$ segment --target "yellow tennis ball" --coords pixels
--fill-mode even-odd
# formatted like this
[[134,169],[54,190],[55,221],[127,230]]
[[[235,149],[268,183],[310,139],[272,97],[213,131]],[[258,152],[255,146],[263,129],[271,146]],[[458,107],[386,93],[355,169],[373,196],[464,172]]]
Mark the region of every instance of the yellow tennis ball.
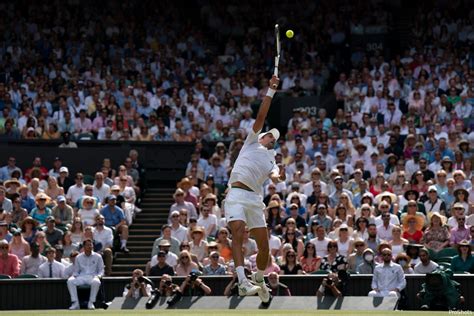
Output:
[[286,32],[286,36],[289,38],[293,38],[294,34],[293,30],[287,30]]

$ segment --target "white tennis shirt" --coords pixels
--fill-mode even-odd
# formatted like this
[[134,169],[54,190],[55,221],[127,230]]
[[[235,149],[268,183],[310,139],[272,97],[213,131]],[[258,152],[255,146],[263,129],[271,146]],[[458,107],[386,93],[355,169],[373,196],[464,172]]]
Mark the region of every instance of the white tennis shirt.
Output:
[[258,142],[258,135],[260,132],[255,133],[252,128],[247,137],[236,161],[232,170],[229,182],[231,184],[238,181],[243,183],[259,195],[263,196],[263,185],[273,171],[279,172],[279,169],[275,161],[275,150],[269,150]]

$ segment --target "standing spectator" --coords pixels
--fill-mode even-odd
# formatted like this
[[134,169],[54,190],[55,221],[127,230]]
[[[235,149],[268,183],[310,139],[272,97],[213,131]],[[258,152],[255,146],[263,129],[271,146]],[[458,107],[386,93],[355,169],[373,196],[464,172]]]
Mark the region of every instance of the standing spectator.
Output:
[[68,289],[71,297],[72,304],[70,308],[72,310],[79,309],[80,307],[77,292],[77,286],[82,285],[91,285],[88,309],[95,309],[94,303],[101,284],[100,278],[104,273],[104,264],[100,255],[92,251],[93,247],[93,241],[87,238],[83,243],[84,252],[77,256],[75,260],[73,276],[70,277],[67,282]]
[[382,250],[383,262],[379,264],[375,267],[371,285],[372,289],[368,294],[368,296],[373,297],[400,297],[400,293],[406,286],[406,281],[404,273],[402,267],[398,264],[392,262],[392,251],[388,248],[384,248],[386,249]]
[[13,254],[9,253],[9,243],[5,240],[0,240],[0,274],[8,275],[13,278],[17,277],[20,272],[20,262],[17,256]]
[[419,250],[419,254],[420,262],[416,264],[414,268],[414,272],[417,274],[425,274],[433,272],[438,266],[439,265],[431,260],[430,261],[430,256],[429,251],[425,248],[424,247]]
[[40,266],[38,270],[38,276],[41,278],[64,278],[64,273],[65,267],[62,263],[55,260],[56,254],[56,250],[53,246],[47,250],[46,257],[47,255],[47,261],[41,265]]
[[85,194],[85,186],[83,182],[84,177],[82,173],[77,173],[75,177],[75,185],[70,186],[68,190],[67,189],[67,193],[66,197],[69,205],[75,205],[78,200]]
[[122,209],[115,205],[116,201],[116,197],[114,195],[110,195],[107,199],[107,205],[99,212],[104,216],[105,220],[105,225],[109,227],[114,227],[116,232],[120,235],[121,245],[120,249],[122,252],[129,253],[129,249],[126,246],[129,234],[128,226],[126,223],[124,213]]

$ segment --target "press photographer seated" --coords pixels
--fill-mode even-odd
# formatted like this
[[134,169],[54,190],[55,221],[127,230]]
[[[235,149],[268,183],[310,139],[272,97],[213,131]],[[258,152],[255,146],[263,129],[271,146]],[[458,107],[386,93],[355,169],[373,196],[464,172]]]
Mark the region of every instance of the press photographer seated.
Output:
[[152,289],[151,285],[145,282],[143,275],[143,271],[139,269],[135,269],[132,273],[132,279],[130,283],[125,286],[123,294],[124,297],[128,298],[133,297],[131,298],[137,299],[141,297],[150,297]]
[[179,289],[183,296],[197,296],[210,295],[212,291],[211,288],[207,286],[199,276],[200,272],[193,270],[186,278],[181,285]]
[[323,280],[320,286],[315,294],[319,297],[327,296],[342,297],[343,287],[343,283],[341,279],[338,275],[337,273],[329,273]]

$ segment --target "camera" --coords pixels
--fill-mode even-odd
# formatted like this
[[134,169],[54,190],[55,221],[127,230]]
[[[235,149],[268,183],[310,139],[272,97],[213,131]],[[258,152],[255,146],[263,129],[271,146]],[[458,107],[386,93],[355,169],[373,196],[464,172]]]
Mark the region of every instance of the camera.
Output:
[[190,281],[194,282],[195,281],[196,281],[198,277],[198,273],[194,271],[192,271],[189,276],[190,277]]
[[333,280],[329,278],[326,279],[326,284],[327,286],[331,286],[333,284]]
[[138,282],[142,283],[146,281],[145,280],[143,276],[141,276],[137,278]]
[[164,285],[168,287],[171,286],[172,283],[171,280],[166,280],[164,284],[166,284]]

